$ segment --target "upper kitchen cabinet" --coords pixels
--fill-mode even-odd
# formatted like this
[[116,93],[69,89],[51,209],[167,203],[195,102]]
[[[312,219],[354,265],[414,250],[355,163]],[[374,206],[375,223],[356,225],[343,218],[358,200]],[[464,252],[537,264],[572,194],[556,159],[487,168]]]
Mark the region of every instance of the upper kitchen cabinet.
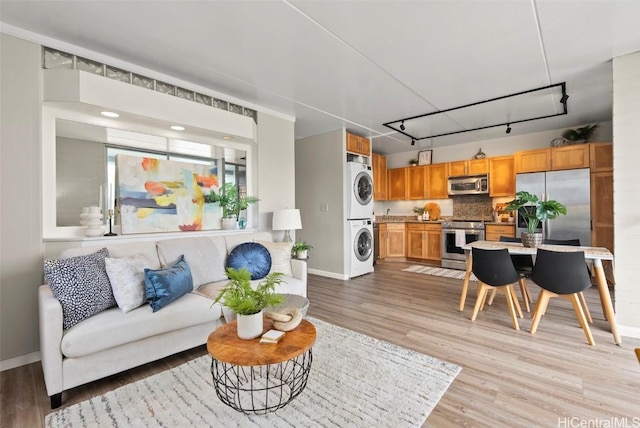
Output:
[[562,170],[584,168],[589,168],[589,146],[585,144],[565,146],[551,148],[551,170]]
[[374,200],[379,201],[387,200],[387,165],[385,156],[372,153],[372,163],[373,175],[374,185],[373,183],[374,191]]
[[406,168],[407,172],[407,187],[408,199],[415,200],[427,199],[427,166],[414,166]]
[[453,177],[458,176],[467,175],[467,173],[468,161],[464,160],[463,161],[451,162],[448,163],[448,175]]
[[407,183],[407,168],[397,168],[395,169],[389,169],[387,173],[388,182],[387,185],[387,200],[406,200],[408,196],[406,181]]
[[448,198],[448,183],[447,164],[443,163],[439,164],[433,164],[428,166],[427,187],[427,199],[444,199]]
[[482,159],[476,159],[453,162],[448,163],[448,176],[454,177],[455,176],[469,175],[486,174],[489,172],[489,159],[484,158]]
[[592,143],[589,143],[590,155],[590,166],[591,172],[605,172],[613,170],[613,152],[611,143],[601,142],[596,142]]
[[549,147],[544,149],[521,151],[515,152],[515,172],[518,173],[541,172],[550,170],[551,162],[551,151]]
[[346,148],[347,152],[358,154],[366,156],[371,156],[371,143],[369,139],[353,134],[346,132],[346,140],[347,138]]
[[515,192],[515,179],[514,156],[500,156],[498,157],[491,157],[489,161],[490,197],[514,196]]

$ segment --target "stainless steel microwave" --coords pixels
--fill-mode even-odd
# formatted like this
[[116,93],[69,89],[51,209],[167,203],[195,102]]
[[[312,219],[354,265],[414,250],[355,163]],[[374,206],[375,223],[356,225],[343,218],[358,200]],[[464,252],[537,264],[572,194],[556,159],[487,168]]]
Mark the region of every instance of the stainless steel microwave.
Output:
[[489,194],[489,178],[487,174],[481,174],[483,175],[463,176],[450,177],[448,180],[448,196],[467,195],[476,195]]

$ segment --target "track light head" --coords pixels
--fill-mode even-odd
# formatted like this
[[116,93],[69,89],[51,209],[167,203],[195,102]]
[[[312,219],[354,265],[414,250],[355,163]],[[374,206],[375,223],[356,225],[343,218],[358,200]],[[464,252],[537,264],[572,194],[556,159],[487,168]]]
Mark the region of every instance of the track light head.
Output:
[[508,135],[511,131],[511,129],[510,124],[507,124],[506,132]]
[[416,145],[415,144],[415,139],[412,138],[411,143],[412,146]]
[[569,95],[565,93],[564,93],[560,100],[560,103],[565,104],[567,101],[569,97]]
[[404,124],[404,120],[403,120],[400,125],[400,130],[404,131],[406,128]]

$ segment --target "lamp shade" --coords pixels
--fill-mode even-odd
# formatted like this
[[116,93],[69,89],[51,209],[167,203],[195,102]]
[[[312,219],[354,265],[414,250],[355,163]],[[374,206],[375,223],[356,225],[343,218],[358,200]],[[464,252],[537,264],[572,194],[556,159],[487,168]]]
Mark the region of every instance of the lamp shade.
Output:
[[274,212],[273,217],[272,230],[293,230],[302,228],[300,213],[299,209],[283,209]]

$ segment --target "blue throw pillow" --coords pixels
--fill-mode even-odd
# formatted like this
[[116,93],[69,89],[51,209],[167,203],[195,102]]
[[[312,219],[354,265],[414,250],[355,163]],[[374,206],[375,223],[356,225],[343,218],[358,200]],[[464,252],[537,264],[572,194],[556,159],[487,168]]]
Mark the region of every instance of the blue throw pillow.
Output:
[[172,268],[156,270],[145,268],[145,286],[146,298],[155,313],[159,310],[180,297],[193,290],[193,281],[191,271],[182,254]]
[[270,271],[272,262],[270,254],[266,247],[258,243],[250,242],[246,242],[235,247],[229,255],[227,259],[226,267],[239,270],[244,268],[251,273],[251,280],[263,279]]

